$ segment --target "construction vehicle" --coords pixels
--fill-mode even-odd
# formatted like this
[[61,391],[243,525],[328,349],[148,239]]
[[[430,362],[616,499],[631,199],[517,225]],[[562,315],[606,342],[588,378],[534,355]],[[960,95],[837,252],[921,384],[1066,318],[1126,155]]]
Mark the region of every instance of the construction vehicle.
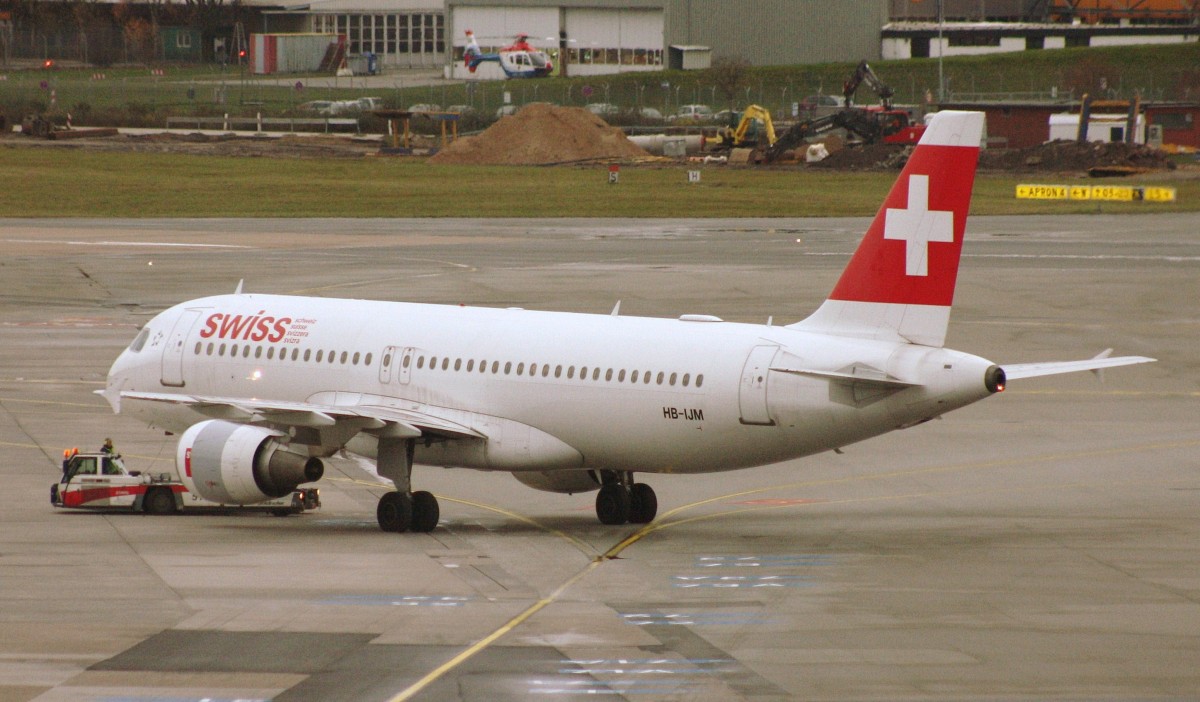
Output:
[[710,149],[715,151],[728,150],[735,148],[767,148],[774,144],[777,138],[769,111],[758,105],[749,105],[741,112],[736,124],[718,129],[714,141],[709,141]]
[[[864,144],[886,143],[895,144],[916,144],[925,130],[924,124],[914,124],[908,112],[892,105],[893,89],[881,81],[865,60],[859,63],[855,71],[842,87],[846,105],[840,110],[827,116],[799,121],[781,135],[763,154],[763,160],[767,162],[778,160],[786,151],[794,149],[809,139],[822,136],[838,128],[843,129]],[[879,95],[880,102],[879,106],[859,107],[853,104],[854,95],[864,81]]]
[[157,515],[164,515],[196,507],[266,510],[278,516],[297,514],[320,506],[319,490],[315,488],[299,488],[281,497],[247,506],[225,505],[208,501],[189,491],[175,473],[147,474],[127,470],[121,456],[103,452],[80,452],[75,448],[64,452],[61,479],[51,486],[51,502],[55,507],[97,510],[111,510],[141,512]]

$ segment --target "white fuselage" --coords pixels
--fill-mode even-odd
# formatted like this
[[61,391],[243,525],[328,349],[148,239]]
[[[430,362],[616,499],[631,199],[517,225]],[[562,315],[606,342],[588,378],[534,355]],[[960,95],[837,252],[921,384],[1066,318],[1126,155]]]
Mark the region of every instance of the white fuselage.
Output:
[[[825,451],[925,420],[990,395],[983,380],[988,360],[942,348],[813,333],[787,327],[730,323],[703,316],[667,319],[301,297],[241,294],[201,298],[168,309],[148,323],[140,339],[112,365],[107,395],[123,392],[176,394],[235,402],[276,401],[323,406],[384,408],[436,417],[474,430],[484,438],[417,443],[417,463],[509,471],[583,469],[670,473],[710,472],[755,466]],[[119,410],[178,433],[207,417],[192,406],[126,399]],[[883,390],[873,383],[855,384],[852,376],[865,371],[914,385]],[[364,433],[350,440],[347,449],[373,456],[375,438]],[[823,376],[821,372],[851,376],[843,381]]]

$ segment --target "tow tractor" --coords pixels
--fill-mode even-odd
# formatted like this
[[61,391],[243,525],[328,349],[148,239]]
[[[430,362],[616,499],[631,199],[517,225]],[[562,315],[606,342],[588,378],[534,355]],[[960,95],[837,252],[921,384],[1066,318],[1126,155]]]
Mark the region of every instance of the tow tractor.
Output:
[[174,473],[147,474],[127,470],[121,457],[103,452],[80,452],[76,449],[68,449],[64,454],[61,479],[51,486],[50,496],[53,506],[65,508],[143,512],[155,515],[165,515],[196,507],[266,510],[277,516],[296,514],[320,507],[319,489],[315,488],[298,488],[285,496],[247,506],[225,505],[205,500],[190,492]]

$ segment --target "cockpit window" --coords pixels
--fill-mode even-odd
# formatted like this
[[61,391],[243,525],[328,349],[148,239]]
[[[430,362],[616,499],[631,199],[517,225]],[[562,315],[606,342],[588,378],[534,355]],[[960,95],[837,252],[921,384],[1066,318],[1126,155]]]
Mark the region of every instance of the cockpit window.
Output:
[[149,328],[143,328],[130,345],[129,350],[133,352],[140,352],[144,346],[149,336],[150,332]]

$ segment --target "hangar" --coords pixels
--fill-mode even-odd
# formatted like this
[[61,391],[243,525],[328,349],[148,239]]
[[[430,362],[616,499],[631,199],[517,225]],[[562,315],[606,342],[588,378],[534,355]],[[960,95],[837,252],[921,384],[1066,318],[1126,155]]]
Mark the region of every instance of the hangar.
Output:
[[528,35],[530,44],[549,53],[560,71],[564,64],[569,75],[590,75],[684,67],[682,58],[693,53],[743,59],[755,65],[777,65],[873,59],[880,58],[880,29],[888,20],[888,0],[858,0],[852,3],[823,0],[759,0],[738,5],[734,22],[728,0],[314,0],[264,12],[268,31],[346,34],[348,54],[374,53],[384,67],[447,67],[451,77],[469,77],[462,60],[467,28],[473,30],[484,51],[508,45],[518,33]]

